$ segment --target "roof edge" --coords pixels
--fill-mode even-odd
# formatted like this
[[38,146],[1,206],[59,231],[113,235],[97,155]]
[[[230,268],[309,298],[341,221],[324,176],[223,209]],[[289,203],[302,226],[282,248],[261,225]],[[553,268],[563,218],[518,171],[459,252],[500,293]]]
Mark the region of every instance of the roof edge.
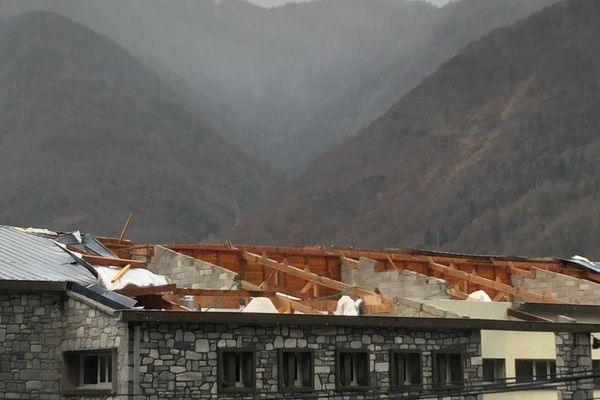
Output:
[[203,312],[142,310],[123,310],[121,314],[121,320],[128,322],[200,323],[209,323],[261,325],[290,325],[317,326],[324,327],[328,326],[386,328],[394,328],[420,330],[466,331],[489,330],[553,332],[576,332],[587,333],[600,331],[600,324],[591,324],[547,322],[513,321],[493,320],[462,318],[425,318],[403,317],[368,316],[353,317],[343,316],[291,314],[272,314]]
[[11,292],[66,292],[68,288],[68,282],[62,281],[37,281],[15,280],[0,280],[0,290]]

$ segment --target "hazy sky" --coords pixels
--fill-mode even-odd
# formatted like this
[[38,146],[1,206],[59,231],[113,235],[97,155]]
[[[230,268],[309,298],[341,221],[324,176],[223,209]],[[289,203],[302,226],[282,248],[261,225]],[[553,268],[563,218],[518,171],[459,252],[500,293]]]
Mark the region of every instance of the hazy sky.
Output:
[[[267,7],[279,6],[285,4],[289,2],[293,2],[312,1],[310,0],[247,0],[250,2],[256,4],[260,6]],[[447,3],[449,0],[425,0],[433,4],[439,5],[443,5]]]

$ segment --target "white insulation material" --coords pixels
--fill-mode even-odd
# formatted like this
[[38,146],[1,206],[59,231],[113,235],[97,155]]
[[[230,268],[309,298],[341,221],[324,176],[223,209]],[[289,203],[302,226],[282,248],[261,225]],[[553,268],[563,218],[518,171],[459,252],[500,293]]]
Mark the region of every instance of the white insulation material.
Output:
[[98,272],[99,280],[106,289],[113,290],[118,290],[130,285],[141,287],[159,286],[168,284],[167,278],[164,276],[155,274],[146,269],[140,268],[130,268],[120,279],[113,283],[111,281],[116,274],[120,271],[120,268],[112,267],[95,267],[96,271]]
[[251,300],[242,311],[244,313],[278,313],[277,309],[269,298],[263,297],[256,297]]
[[492,302],[492,300],[486,292],[482,290],[478,290],[470,294],[469,295],[466,300],[468,301],[487,302]]
[[358,310],[358,306],[353,299],[349,296],[342,296],[337,303],[336,312],[335,310],[334,315],[353,316],[358,316],[359,314]]

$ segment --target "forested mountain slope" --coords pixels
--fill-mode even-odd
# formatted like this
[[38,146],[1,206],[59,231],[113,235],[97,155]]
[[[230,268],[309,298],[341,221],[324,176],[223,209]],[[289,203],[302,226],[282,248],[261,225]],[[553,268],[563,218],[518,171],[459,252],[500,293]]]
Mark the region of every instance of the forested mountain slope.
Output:
[[312,159],[370,123],[448,58],[458,53],[466,44],[497,27],[512,23],[554,0],[465,0],[439,9],[423,2],[398,0],[321,0],[268,9],[257,7],[240,0],[113,0],[91,1],[67,0],[3,0],[0,14],[11,15],[26,9],[45,9],[59,12],[111,37],[135,55],[187,100],[191,110],[249,152],[259,155],[290,175],[299,174]]
[[377,121],[333,151],[323,155],[300,177],[281,190],[263,207],[239,225],[232,236],[235,240],[281,244],[308,244],[315,243],[403,247],[422,246],[459,251],[545,255],[571,255],[576,253],[599,258],[600,216],[600,52],[598,38],[600,34],[600,2],[593,0],[569,0],[552,6],[510,27],[497,30],[469,46],[405,96]]
[[130,234],[138,240],[190,240],[200,238],[229,226],[241,211],[261,197],[273,181],[274,174],[225,140],[209,125],[193,116],[180,105],[180,101],[155,75],[113,41],[59,15],[47,12],[28,12],[12,18],[0,25],[0,220],[5,224],[41,226],[56,229],[88,229],[101,234],[117,235],[129,211],[136,215]]

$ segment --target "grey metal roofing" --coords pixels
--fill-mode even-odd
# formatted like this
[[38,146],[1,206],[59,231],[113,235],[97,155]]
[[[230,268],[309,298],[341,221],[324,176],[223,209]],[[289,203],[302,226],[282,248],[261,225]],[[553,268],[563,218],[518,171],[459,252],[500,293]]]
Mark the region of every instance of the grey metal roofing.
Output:
[[86,286],[97,283],[97,278],[94,274],[83,262],[79,261],[60,247],[50,239],[38,236],[24,232],[14,227],[0,225],[0,280],[43,281],[56,281],[75,282]]
[[575,257],[575,256],[569,259],[560,259],[560,260],[572,265],[582,267],[586,269],[590,270],[594,272],[600,273],[600,263],[590,261],[581,257]]

